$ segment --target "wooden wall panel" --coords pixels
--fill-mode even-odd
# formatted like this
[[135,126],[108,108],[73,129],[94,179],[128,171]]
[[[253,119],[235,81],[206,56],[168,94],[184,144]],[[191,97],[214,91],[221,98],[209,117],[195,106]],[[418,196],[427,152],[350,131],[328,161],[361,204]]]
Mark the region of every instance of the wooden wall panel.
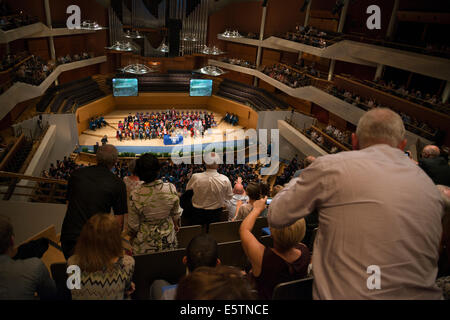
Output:
[[237,29],[241,32],[249,33],[250,32],[259,35],[262,12],[261,2],[257,1],[248,1],[246,2],[232,2],[227,6],[209,16],[208,35],[207,37],[209,45],[216,45],[223,50],[225,50],[225,41],[217,40],[217,34],[224,32],[227,29]]
[[338,28],[338,20],[326,19],[311,17],[309,21],[309,25],[318,29],[331,31],[336,32]]
[[269,1],[268,3],[265,30],[265,37],[276,34],[283,34],[289,31],[294,31],[296,24],[304,24],[306,13],[306,9],[303,13],[301,9],[303,6],[304,0],[285,0],[281,1]]
[[40,57],[46,61],[48,61],[51,59],[49,49],[49,43],[47,38],[41,38],[37,39],[29,39],[28,42],[28,50],[30,53]]
[[313,105],[312,103],[311,113],[320,123],[327,124],[329,123],[330,113],[326,110],[319,106],[313,103]]
[[264,81],[260,79],[259,80],[259,86],[257,87],[264,89],[269,92],[274,93],[276,90],[276,88]]
[[264,66],[270,66],[280,62],[281,55],[280,51],[273,50],[265,48],[262,51],[262,57],[261,64]]
[[332,113],[329,113],[329,124],[341,130],[345,131],[347,128],[347,121],[339,117]]
[[80,79],[99,74],[100,72],[100,64],[95,64],[97,65],[93,65],[82,68],[64,72],[60,75],[58,79],[60,84],[62,84],[66,83]]
[[209,97],[191,97],[186,93],[140,93],[138,97],[114,97],[117,109],[154,108],[156,107],[159,108],[162,106],[167,106],[167,108],[171,108],[173,106],[177,108],[181,107],[186,108],[191,108],[194,106],[204,106],[208,104]]
[[212,96],[208,102],[209,109],[215,112],[225,115],[227,112],[236,114],[239,118],[239,125],[247,129],[251,128],[256,129],[258,122],[258,113],[251,108],[233,101],[216,96]]
[[257,48],[252,46],[238,44],[230,42],[226,42],[224,43],[225,45],[224,50],[227,54],[228,57],[233,58],[237,58],[246,60],[255,63],[256,61],[257,52]]
[[78,128],[78,134],[81,135],[81,133],[89,128],[89,120],[93,117],[95,117],[99,115],[106,114],[114,110],[115,106],[115,98],[111,95],[79,108],[78,108],[75,114]]
[[309,101],[304,100],[293,97],[283,93],[283,94],[280,95],[281,98],[292,107],[297,110],[303,113],[310,114],[311,114],[311,111],[312,103]]
[[222,76],[221,77],[221,78],[236,81],[249,85],[253,85],[253,78],[255,77],[246,74],[230,70],[227,70],[227,73]]
[[376,68],[374,67],[359,65],[342,61],[336,61],[335,70],[335,74],[348,74],[353,76],[359,79],[366,80],[373,80],[375,76],[376,70]]

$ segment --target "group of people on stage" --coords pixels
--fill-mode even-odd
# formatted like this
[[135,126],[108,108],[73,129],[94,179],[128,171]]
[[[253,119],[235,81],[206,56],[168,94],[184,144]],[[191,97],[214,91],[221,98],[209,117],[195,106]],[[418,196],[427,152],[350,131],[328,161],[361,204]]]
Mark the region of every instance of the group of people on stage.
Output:
[[100,129],[105,126],[107,125],[107,123],[104,118],[103,116],[99,116],[101,117],[92,118],[90,119],[89,124],[89,129],[95,131],[96,129]]
[[224,121],[234,126],[236,126],[239,122],[239,118],[236,114],[232,114],[226,113],[226,115],[224,119]]
[[137,112],[134,116],[130,113],[123,121],[119,121],[118,128],[116,134],[116,138],[121,141],[125,139],[141,140],[148,139],[164,138],[165,135],[169,135],[177,133],[186,137],[198,137],[203,136],[206,131],[217,126],[213,113],[209,113],[201,111],[177,111],[173,109],[164,112],[150,113]]

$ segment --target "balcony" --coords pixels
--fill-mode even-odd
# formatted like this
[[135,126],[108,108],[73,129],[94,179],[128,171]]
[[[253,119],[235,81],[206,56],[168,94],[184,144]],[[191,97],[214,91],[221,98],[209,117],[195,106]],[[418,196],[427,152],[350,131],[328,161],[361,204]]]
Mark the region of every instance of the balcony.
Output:
[[72,70],[106,62],[107,60],[106,56],[102,56],[94,58],[60,65],[38,86],[35,86],[21,82],[17,82],[4,93],[0,97],[0,119],[2,119],[18,104],[22,102],[42,96],[45,92],[60,75],[61,73]]
[[262,41],[245,38],[228,38],[218,35],[218,39],[232,42],[284,51],[295,52],[303,52],[325,58],[331,59],[375,67],[379,64],[401,69],[439,79],[450,81],[450,59],[444,58],[381,46],[349,40],[340,40],[326,47],[322,48],[273,36]]
[[[290,96],[315,103],[331,113],[357,126],[360,118],[364,115],[366,111],[332,95],[312,85],[298,88],[292,88],[279,81],[276,80],[257,70],[234,65],[210,59],[208,63],[223,68],[252,75],[276,88]],[[412,132],[406,130],[406,137],[408,141],[408,146],[414,145],[419,140],[426,144],[431,144],[431,141]],[[318,81],[324,81],[321,79],[314,79]],[[316,84],[313,80],[311,84]]]

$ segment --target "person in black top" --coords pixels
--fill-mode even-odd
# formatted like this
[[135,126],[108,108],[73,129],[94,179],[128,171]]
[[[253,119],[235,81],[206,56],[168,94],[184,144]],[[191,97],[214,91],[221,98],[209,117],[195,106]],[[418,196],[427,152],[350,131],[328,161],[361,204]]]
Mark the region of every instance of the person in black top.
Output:
[[126,187],[123,181],[114,175],[111,171],[118,159],[118,151],[113,145],[106,145],[99,147],[97,154],[97,166],[87,167],[79,169],[73,172],[68,183],[68,206],[63,223],[61,235],[61,245],[66,259],[72,255],[79,235],[86,221],[92,216],[98,213],[110,213],[112,208],[121,226],[123,226],[123,215],[128,213],[127,204],[127,196]]
[[448,164],[448,160],[441,156],[439,148],[437,146],[429,145],[423,149],[422,154],[422,158],[419,162],[419,165],[427,174],[433,181],[435,184],[440,185],[450,186],[450,167]]
[[104,136],[101,140],[103,146],[105,146],[108,142],[107,135],[104,135]]

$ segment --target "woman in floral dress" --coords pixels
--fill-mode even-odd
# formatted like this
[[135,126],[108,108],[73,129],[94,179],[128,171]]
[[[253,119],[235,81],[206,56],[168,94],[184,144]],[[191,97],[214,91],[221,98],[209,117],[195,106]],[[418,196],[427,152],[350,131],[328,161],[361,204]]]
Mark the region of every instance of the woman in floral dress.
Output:
[[150,154],[145,154],[136,161],[136,166],[135,171],[140,180],[145,182],[140,187],[132,191],[130,199],[130,209],[128,219],[128,228],[134,255],[139,255],[168,250],[172,250],[177,248],[177,242],[176,233],[179,228],[179,219],[182,211],[179,205],[179,198],[175,186],[170,183],[165,183],[161,180],[156,178],[159,176],[160,166],[157,158]]

